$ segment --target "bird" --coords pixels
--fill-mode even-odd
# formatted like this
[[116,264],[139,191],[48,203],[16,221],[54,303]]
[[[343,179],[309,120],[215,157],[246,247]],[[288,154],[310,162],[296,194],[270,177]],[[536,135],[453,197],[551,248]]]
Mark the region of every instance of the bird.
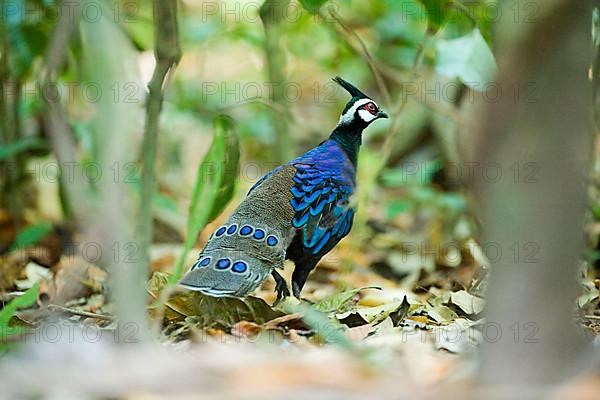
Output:
[[322,257],[330,251],[350,232],[355,212],[351,198],[355,190],[357,165],[363,130],[377,119],[388,117],[371,98],[350,83],[337,76],[332,79],[352,96],[343,110],[337,124],[327,140],[293,160],[276,168],[257,181],[225,223],[213,232],[196,261],[178,283],[182,287],[214,297],[244,297],[251,293],[271,274],[275,281],[275,289],[278,301],[290,295],[289,287],[278,271],[284,267],[285,259],[295,262],[291,278],[292,294],[298,299],[310,273]]

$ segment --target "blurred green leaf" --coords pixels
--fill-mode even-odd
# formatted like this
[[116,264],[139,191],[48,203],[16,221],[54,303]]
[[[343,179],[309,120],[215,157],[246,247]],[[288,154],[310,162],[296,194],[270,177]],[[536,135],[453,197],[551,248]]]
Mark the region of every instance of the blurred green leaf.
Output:
[[439,199],[439,206],[447,208],[451,211],[456,212],[460,212],[466,210],[466,202],[464,196],[458,193],[447,192],[449,193],[444,193],[440,194]]
[[178,208],[177,204],[173,198],[159,192],[154,195],[153,206],[160,209],[171,212],[178,212]]
[[313,14],[317,14],[319,10],[328,0],[300,0],[301,5],[309,12]]
[[4,146],[0,148],[0,161],[6,160],[10,157],[29,150],[37,150],[46,148],[46,144],[44,140],[36,137],[25,138],[19,139]]
[[183,264],[188,252],[193,246],[199,234],[206,224],[210,221],[212,216],[221,212],[232,195],[236,174],[230,171],[237,171],[239,156],[238,140],[231,119],[225,116],[220,116],[215,119],[213,141],[207,153],[199,166],[195,182],[189,211],[187,233],[183,251],[179,259],[174,273],[171,277],[173,284],[180,279],[183,271]]
[[456,39],[446,40],[440,40],[436,42],[437,55],[435,68],[438,73],[453,78],[458,78],[469,87],[477,90],[481,90],[494,79],[497,72],[497,68],[495,60],[491,50],[478,29],[476,28],[469,34]]
[[408,211],[412,207],[412,203],[407,199],[401,199],[395,200],[390,202],[387,206],[386,211],[386,216],[388,219],[392,219],[399,215],[404,213]]
[[12,336],[22,333],[24,328],[20,326],[11,326],[11,321],[18,309],[32,306],[37,302],[39,285],[37,283],[20,296],[13,299],[0,310],[0,353],[6,350],[2,341]]
[[422,3],[426,10],[428,23],[428,29],[431,33],[435,33],[443,26],[446,21],[447,7],[451,0],[417,0]]
[[225,134],[224,139],[225,151],[222,160],[218,166],[219,170],[217,173],[221,173],[221,184],[217,191],[215,200],[208,221],[209,222],[219,216],[231,199],[234,193],[236,180],[238,172],[240,155],[239,144],[239,139],[237,134],[233,129],[233,124],[231,120],[223,117],[223,121],[218,123],[224,124],[222,132]]
[[119,2],[111,3],[111,7],[110,12],[120,23],[122,29],[138,49],[145,50],[154,48],[154,35],[152,2],[148,1],[134,0],[120,0]]
[[596,205],[592,207],[592,211],[595,218],[595,219],[600,220],[600,205]]
[[48,223],[41,223],[39,224],[31,225],[21,230],[17,235],[15,240],[11,246],[11,250],[15,250],[20,248],[27,247],[33,245],[37,243],[46,235],[51,232],[53,228],[52,224]]
[[[2,22],[5,27],[8,39],[9,46],[8,61],[12,75],[22,81],[31,70],[35,59],[40,57],[44,54],[49,35],[57,18],[52,12],[55,8],[48,8],[49,4],[38,0],[15,0],[2,5],[3,9]],[[45,18],[40,18],[40,13],[44,13]],[[39,12],[31,12],[31,10],[37,11]]]
[[600,11],[597,7],[593,10],[592,17],[592,38],[593,42],[596,47],[600,47]]

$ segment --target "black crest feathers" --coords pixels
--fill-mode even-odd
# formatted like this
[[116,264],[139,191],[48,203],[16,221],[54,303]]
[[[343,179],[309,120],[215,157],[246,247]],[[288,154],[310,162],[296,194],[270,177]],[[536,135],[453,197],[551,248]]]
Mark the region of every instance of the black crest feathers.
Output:
[[353,85],[338,76],[332,79],[346,90],[353,96],[351,97],[362,98],[367,98],[369,97]]

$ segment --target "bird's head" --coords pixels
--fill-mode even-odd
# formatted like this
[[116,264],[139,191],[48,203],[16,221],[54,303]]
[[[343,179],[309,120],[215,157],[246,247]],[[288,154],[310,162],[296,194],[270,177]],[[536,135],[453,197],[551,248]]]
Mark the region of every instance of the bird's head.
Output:
[[343,126],[359,128],[361,130],[367,127],[372,122],[380,118],[388,118],[388,116],[385,112],[381,111],[379,107],[374,101],[353,85],[338,76],[332,79],[341,86],[353,96],[347,104],[342,113],[339,121],[338,126]]

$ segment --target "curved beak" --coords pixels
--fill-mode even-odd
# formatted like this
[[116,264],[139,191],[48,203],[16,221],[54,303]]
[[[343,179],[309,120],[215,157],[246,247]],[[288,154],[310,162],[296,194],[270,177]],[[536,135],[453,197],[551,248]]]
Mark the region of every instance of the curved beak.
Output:
[[377,118],[389,118],[388,114],[382,111],[379,111],[377,115]]

